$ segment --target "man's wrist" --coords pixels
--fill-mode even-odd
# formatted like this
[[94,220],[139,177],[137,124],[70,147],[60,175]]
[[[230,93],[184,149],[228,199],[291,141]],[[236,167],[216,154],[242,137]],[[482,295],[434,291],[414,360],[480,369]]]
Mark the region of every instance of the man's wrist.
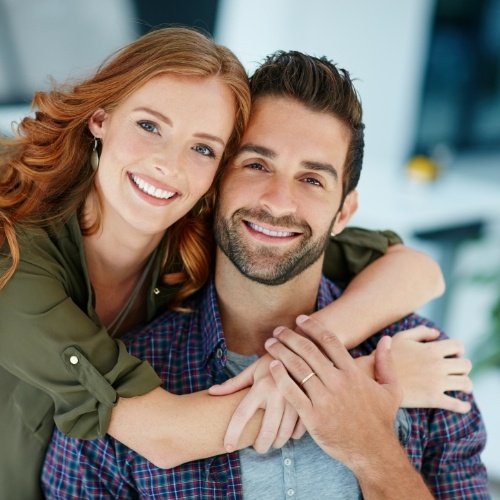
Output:
[[365,456],[363,460],[356,463],[352,468],[359,482],[364,498],[371,499],[398,500],[402,498],[417,498],[421,500],[432,499],[433,497],[419,472],[414,468],[405,451],[395,436],[380,443],[379,453]]

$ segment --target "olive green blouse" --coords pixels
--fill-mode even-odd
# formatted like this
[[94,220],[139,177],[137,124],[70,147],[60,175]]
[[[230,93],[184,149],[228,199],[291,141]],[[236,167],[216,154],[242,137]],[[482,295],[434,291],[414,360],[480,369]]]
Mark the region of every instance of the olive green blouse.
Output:
[[[34,462],[29,446],[40,448],[40,461],[55,424],[63,432],[76,438],[93,439],[104,435],[108,428],[111,412],[119,397],[130,397],[144,394],[161,385],[161,381],[149,364],[128,354],[122,342],[109,336],[95,313],[93,292],[88,275],[79,225],[75,216],[54,234],[40,228],[19,229],[17,233],[21,254],[19,267],[0,294],[0,440],[3,450],[0,454],[0,483],[10,476],[9,467],[16,475],[15,454],[29,469],[27,461]],[[389,245],[402,241],[391,231],[380,232],[351,228],[331,240],[325,260],[325,274],[332,280],[344,285],[363,268],[384,253]],[[153,277],[147,297],[147,321],[165,310],[174,288],[160,284],[161,247],[153,256]],[[8,257],[4,252],[0,257],[0,273]],[[33,463],[33,469],[39,471],[39,464]]]

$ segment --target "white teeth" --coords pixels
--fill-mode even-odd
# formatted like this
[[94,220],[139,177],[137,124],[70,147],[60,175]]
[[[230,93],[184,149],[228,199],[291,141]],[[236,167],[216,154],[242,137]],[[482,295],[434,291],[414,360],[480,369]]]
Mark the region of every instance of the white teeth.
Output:
[[250,222],[248,222],[249,226],[254,230],[273,237],[289,237],[294,235],[296,233],[292,232],[276,231],[272,231],[262,227]]
[[163,190],[152,185],[135,175],[132,175],[132,179],[137,186],[138,186],[140,190],[156,198],[161,199],[168,199],[174,196],[177,193]]

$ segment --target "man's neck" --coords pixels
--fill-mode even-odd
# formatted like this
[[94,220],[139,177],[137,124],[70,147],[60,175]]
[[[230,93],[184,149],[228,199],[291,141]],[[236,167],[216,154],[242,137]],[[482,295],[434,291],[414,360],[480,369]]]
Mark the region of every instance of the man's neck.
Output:
[[271,337],[274,329],[278,326],[286,326],[294,330],[296,317],[301,314],[310,314],[315,311],[319,284],[321,277],[322,262],[319,261],[298,276],[283,285],[271,286],[266,286],[251,280],[242,275],[222,252],[217,251],[215,278],[215,284],[223,329],[227,344],[229,350],[244,355],[265,354],[264,344],[265,340]]

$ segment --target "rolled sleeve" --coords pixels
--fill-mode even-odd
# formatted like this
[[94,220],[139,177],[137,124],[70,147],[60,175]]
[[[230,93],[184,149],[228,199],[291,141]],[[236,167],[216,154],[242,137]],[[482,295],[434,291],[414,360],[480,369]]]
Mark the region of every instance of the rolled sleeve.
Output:
[[[95,322],[69,297],[67,277],[55,271],[55,267],[43,268],[28,262],[22,262],[14,276],[0,293],[0,364],[10,373],[50,396],[54,404],[54,421],[61,431],[73,437],[91,439],[103,436],[108,428],[112,409],[120,397],[131,397],[144,394],[161,385],[161,381],[149,364],[130,355],[121,341],[111,338],[103,327]],[[19,408],[22,413],[33,411],[33,405],[24,400],[25,407]]]

